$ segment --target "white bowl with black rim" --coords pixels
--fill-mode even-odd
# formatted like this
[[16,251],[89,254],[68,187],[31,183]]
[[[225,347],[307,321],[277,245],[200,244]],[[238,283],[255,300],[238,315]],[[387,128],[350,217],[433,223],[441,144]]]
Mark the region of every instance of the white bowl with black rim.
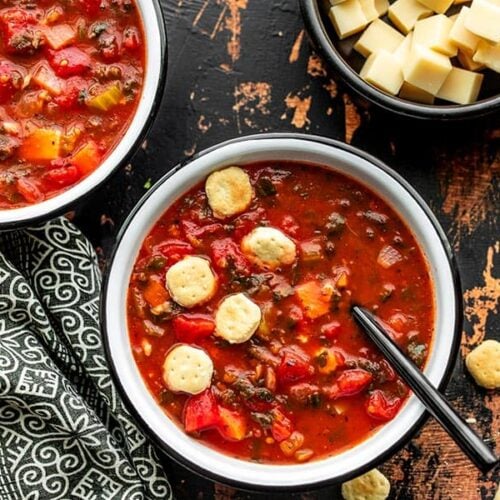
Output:
[[64,212],[97,189],[121,166],[125,165],[141,144],[154,119],[159,108],[166,80],[167,58],[167,42],[165,24],[158,0],[136,0],[145,35],[146,51],[146,65],[142,93],[133,118],[121,140],[95,171],[79,182],[65,191],[40,203],[19,208],[7,209],[0,209],[0,230],[29,225],[36,222],[49,219]]
[[401,448],[422,425],[427,415],[419,401],[412,395],[397,416],[364,441],[348,450],[328,458],[296,465],[274,465],[255,463],[236,459],[209,448],[188,435],[167,416],[149,391],[141,376],[132,354],[127,325],[127,287],[141,244],[159,218],[172,203],[214,171],[230,165],[242,165],[262,161],[289,161],[320,165],[354,179],[368,187],[391,206],[411,229],[427,259],[433,283],[435,299],[435,332],[425,372],[435,387],[444,388],[455,362],[458,351],[462,322],[461,290],[458,273],[450,247],[439,224],[422,199],[406,181],[384,164],[363,152],[339,142],[319,137],[294,134],[264,134],[230,141],[205,151],[176,167],[158,182],[141,200],[130,215],[121,230],[106,276],[102,293],[101,310],[105,346],[112,373],[128,406],[151,439],[172,458],[189,469],[211,479],[245,489],[271,491],[303,490],[350,479],[377,465]]

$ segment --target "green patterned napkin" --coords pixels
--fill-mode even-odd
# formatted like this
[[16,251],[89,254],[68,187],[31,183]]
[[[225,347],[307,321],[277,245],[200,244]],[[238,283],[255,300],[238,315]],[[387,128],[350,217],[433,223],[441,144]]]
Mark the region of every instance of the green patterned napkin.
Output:
[[98,320],[100,276],[95,253],[86,238],[66,219],[61,218],[35,228],[0,233],[0,500],[71,499],[99,500],[103,499],[167,499],[172,497],[169,484],[159,464],[154,450],[138,429],[120,400],[110,376],[103,350]]

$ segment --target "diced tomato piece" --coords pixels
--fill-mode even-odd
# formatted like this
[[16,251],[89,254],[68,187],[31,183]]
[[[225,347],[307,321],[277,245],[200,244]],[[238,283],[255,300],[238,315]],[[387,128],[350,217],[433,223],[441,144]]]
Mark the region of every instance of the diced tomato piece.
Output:
[[219,407],[211,390],[209,388],[200,394],[190,397],[187,401],[184,407],[183,418],[184,428],[187,433],[198,432],[211,428],[217,427],[220,423],[220,416]]
[[77,0],[77,2],[81,11],[92,16],[96,16],[100,11],[102,2],[102,0]]
[[278,381],[282,384],[288,384],[309,378],[314,374],[314,368],[308,355],[295,345],[294,347],[282,349],[282,355],[281,362],[276,371]]
[[370,394],[365,407],[368,414],[372,419],[383,421],[388,421],[394,418],[398,411],[403,401],[399,398],[388,399],[382,390],[375,390]]
[[33,54],[42,44],[42,34],[40,29],[36,29],[37,20],[36,16],[37,10],[30,10],[14,7],[14,8],[2,10],[0,16],[0,28],[3,39],[5,51],[12,54],[27,55]]
[[342,397],[352,396],[358,394],[367,388],[373,380],[373,375],[365,370],[361,369],[351,369],[343,372],[337,379],[333,386],[325,387],[324,386],[323,391],[328,398],[335,399]]
[[172,321],[173,330],[176,337],[180,342],[193,343],[208,337],[215,331],[215,324],[213,318],[208,315],[200,314],[183,314],[175,317]]
[[129,27],[124,30],[123,35],[123,46],[128,50],[132,51],[136,50],[141,46],[140,33],[136,27]]
[[267,215],[266,211],[262,208],[259,208],[254,211],[246,213],[242,215],[235,219],[234,224],[235,228],[234,232],[235,238],[239,241],[246,235],[252,231],[261,221],[265,220]]
[[52,169],[45,173],[43,179],[47,182],[53,186],[58,187],[64,187],[69,186],[75,183],[80,179],[81,175],[79,171],[75,166],[71,165],[67,165]]
[[274,408],[271,412],[272,419],[271,429],[271,433],[274,439],[278,442],[284,441],[284,440],[289,438],[293,431],[293,425],[290,419],[284,415],[284,413],[279,408]]
[[239,246],[230,238],[225,238],[223,239],[214,241],[211,245],[212,254],[214,265],[220,269],[224,269],[232,265],[239,272],[246,274],[250,271],[248,262],[240,250]]
[[337,338],[340,334],[342,329],[341,324],[337,321],[332,321],[332,322],[322,325],[320,332],[321,332],[321,335],[329,339],[333,339]]
[[11,100],[16,91],[22,87],[23,81],[23,77],[20,71],[13,64],[3,59],[0,63],[0,105],[4,104]]
[[83,104],[84,100],[81,96],[86,89],[88,84],[86,80],[80,77],[71,77],[66,80],[61,94],[53,98],[53,101],[63,109],[71,109]]
[[190,221],[182,221],[181,224],[183,230],[186,238],[194,246],[199,246],[201,243],[201,241],[206,235],[215,234],[218,232],[222,232],[224,228],[220,223],[209,224],[204,226],[200,226]]
[[48,49],[48,59],[51,66],[54,70],[57,76],[65,78],[73,76],[82,76],[91,66],[91,58],[87,54],[77,47],[70,47],[56,51]]
[[221,406],[219,406],[219,411],[220,421],[217,428],[222,437],[231,441],[241,441],[246,437],[247,431],[247,421],[243,415],[236,411],[232,411]]
[[37,203],[43,200],[44,197],[41,191],[35,183],[23,177],[17,179],[16,184],[17,190],[28,203]]
[[400,312],[398,312],[393,314],[387,319],[387,323],[399,334],[407,333],[408,329],[411,325],[411,318]]
[[398,343],[402,343],[401,342],[405,337],[404,333],[393,328],[389,323],[384,321],[379,318],[378,319],[378,320],[381,324],[392,340]]
[[177,262],[187,255],[192,254],[194,250],[192,246],[189,243],[179,240],[170,239],[172,240],[166,240],[162,243],[153,248],[154,253],[160,253],[168,259],[169,264],[173,264]]
[[170,298],[169,294],[165,287],[157,277],[151,277],[148,282],[143,292],[143,297],[149,305],[151,307],[156,307],[161,305],[168,301]]
[[286,214],[288,215],[284,215],[281,221],[280,226],[283,230],[291,236],[293,237],[297,236],[299,228],[299,226],[297,222],[293,216]]

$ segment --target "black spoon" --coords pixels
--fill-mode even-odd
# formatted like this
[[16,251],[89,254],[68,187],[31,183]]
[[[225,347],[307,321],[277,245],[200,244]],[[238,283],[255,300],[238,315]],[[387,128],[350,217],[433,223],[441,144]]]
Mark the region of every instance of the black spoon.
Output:
[[496,466],[499,459],[482,440],[465,422],[450,405],[443,395],[431,384],[427,378],[417,367],[399,348],[391,339],[375,316],[362,307],[354,306],[351,311],[355,319],[381,351],[404,381],[413,391],[426,408],[471,460],[482,472],[486,472]]

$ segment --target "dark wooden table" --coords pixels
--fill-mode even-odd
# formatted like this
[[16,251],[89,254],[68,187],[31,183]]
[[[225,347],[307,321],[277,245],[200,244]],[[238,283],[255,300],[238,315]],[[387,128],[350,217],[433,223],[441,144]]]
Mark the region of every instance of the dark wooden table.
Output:
[[[123,169],[77,212],[76,222],[92,240],[105,263],[121,223],[149,186],[182,159],[209,146],[233,137],[267,131],[294,131],[321,135],[347,141],[381,158],[408,179],[428,202],[443,225],[456,251],[463,281],[465,313],[462,353],[447,391],[450,400],[484,437],[494,442],[500,452],[500,398],[498,393],[479,389],[464,370],[463,355],[484,338],[500,338],[497,312],[500,288],[500,233],[498,225],[500,153],[500,121],[498,115],[487,120],[454,126],[447,124],[435,126],[398,120],[360,102],[337,81],[311,49],[304,31],[297,0],[165,0],[163,4],[169,36],[169,63],[167,91],[159,115],[147,141],[128,167]],[[429,421],[415,439],[381,468],[391,480],[394,498],[435,499],[493,499],[499,474],[480,475],[434,421]],[[166,461],[169,477],[179,499],[236,499],[265,498],[210,483]],[[292,498],[334,499],[339,490],[333,489],[305,493]],[[287,495],[267,495],[268,498],[291,498]]]

